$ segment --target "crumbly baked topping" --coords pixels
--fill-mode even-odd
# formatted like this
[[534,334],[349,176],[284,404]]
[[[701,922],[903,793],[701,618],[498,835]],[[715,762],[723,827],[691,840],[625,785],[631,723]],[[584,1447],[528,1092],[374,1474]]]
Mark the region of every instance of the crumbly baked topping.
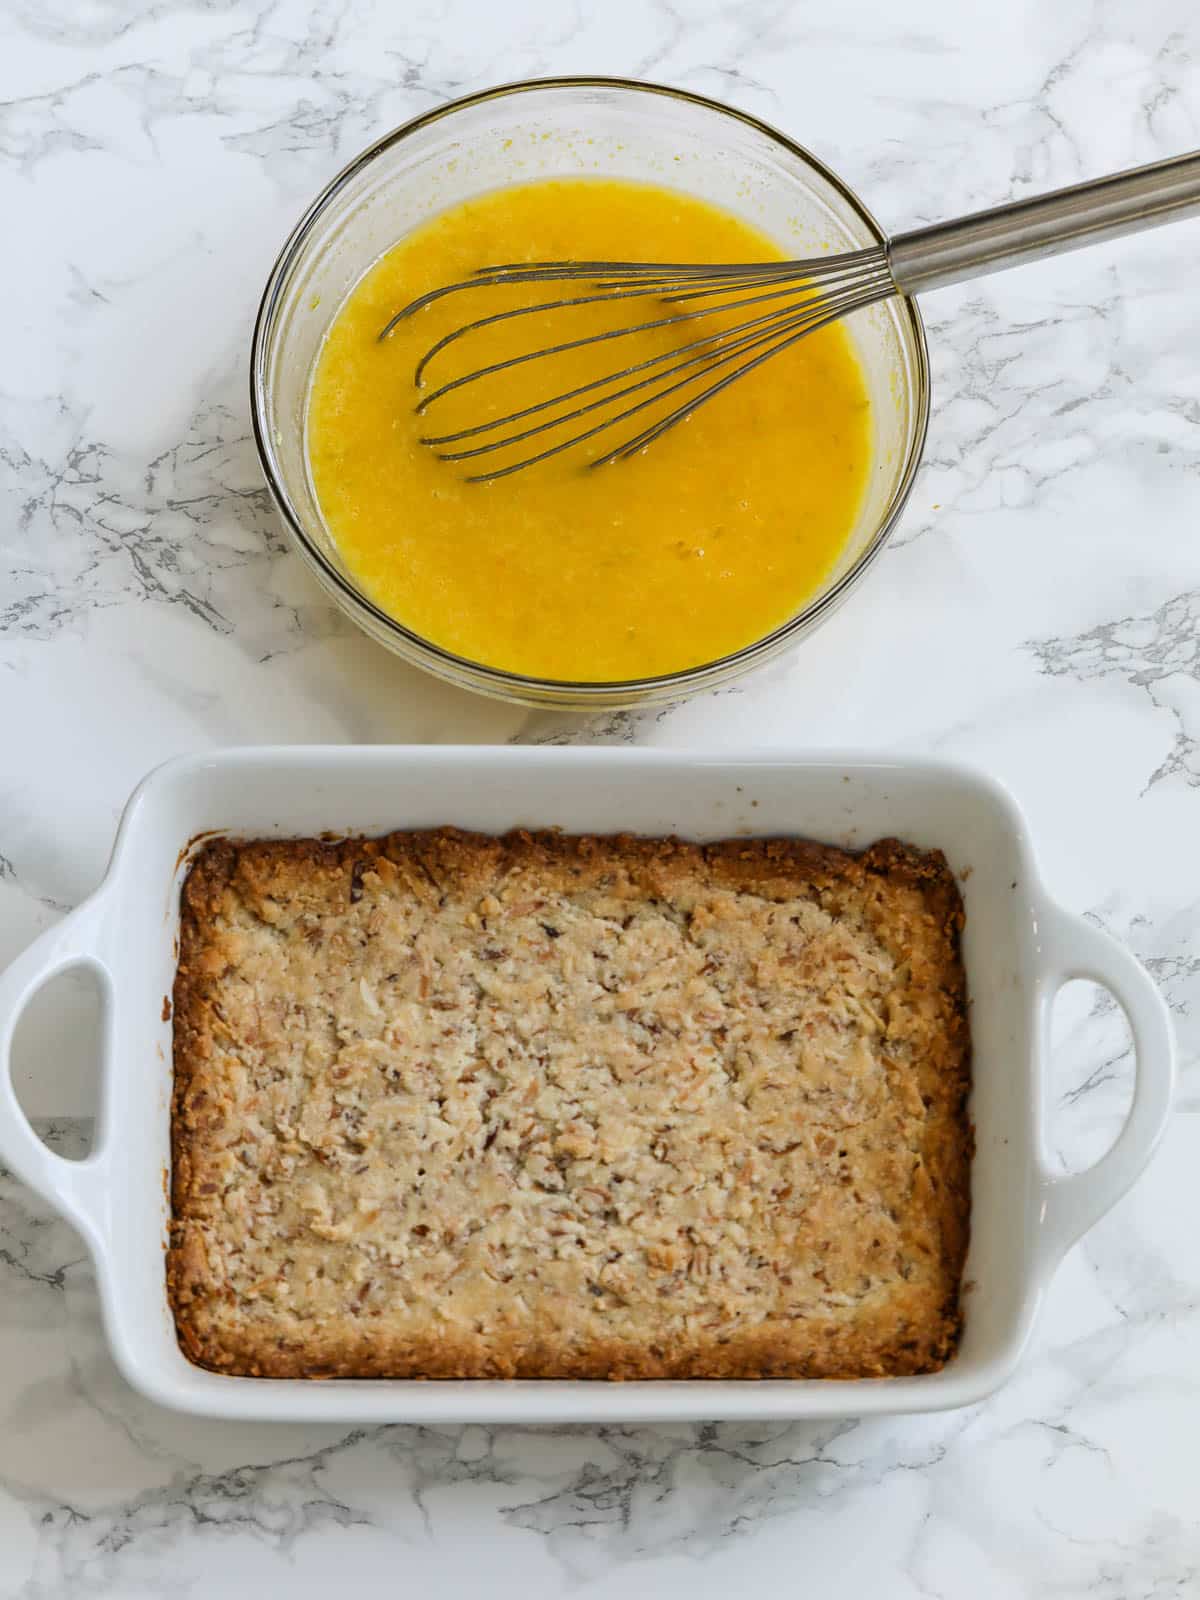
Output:
[[792,839],[711,844],[517,833],[498,839],[444,829],[367,841],[211,842],[199,852],[185,885],[175,1008],[172,1225],[167,1278],[182,1348],[196,1362],[229,1373],[290,1376],[865,1376],[934,1370],[954,1349],[968,1213],[968,1045],[957,889],[943,859],[885,840],[858,856]]

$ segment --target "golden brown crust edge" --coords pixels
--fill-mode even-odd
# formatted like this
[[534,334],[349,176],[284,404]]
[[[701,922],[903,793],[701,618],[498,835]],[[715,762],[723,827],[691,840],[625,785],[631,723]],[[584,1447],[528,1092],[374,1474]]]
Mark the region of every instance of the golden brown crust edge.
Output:
[[[857,854],[799,839],[731,840],[700,846],[674,840],[516,832],[500,838],[437,829],[367,840],[212,841],[196,855],[183,889],[179,962],[173,993],[175,1069],[171,1119],[173,1220],[167,1263],[168,1294],[182,1350],[192,1362],[220,1373],[268,1377],[638,1379],[862,1378],[934,1373],[954,1354],[961,1331],[960,1282],[969,1237],[971,1133],[965,1107],[969,1084],[969,1036],[965,981],[958,952],[963,913],[957,885],[941,852],[922,852],[888,838]],[[342,876],[351,895],[356,874],[380,855],[432,861],[440,868],[475,870],[481,852],[556,864],[602,858],[634,865],[667,897],[675,868],[702,859],[717,882],[756,892],[814,879],[829,884],[872,877],[919,888],[941,931],[946,961],[931,977],[950,999],[950,1015],[930,1082],[947,1115],[927,1120],[923,1161],[931,1177],[948,1289],[939,1315],[918,1332],[889,1339],[881,1331],[809,1322],[805,1357],[768,1322],[724,1339],[665,1349],[613,1340],[571,1352],[550,1342],[526,1341],[519,1349],[499,1350],[482,1338],[407,1338],[401,1347],[372,1339],[366,1328],[351,1342],[343,1329],[331,1349],[314,1330],[300,1343],[249,1338],[236,1350],[205,1326],[204,1305],[209,1288],[202,1236],[188,1225],[190,1204],[203,1168],[205,1116],[188,1097],[212,1050],[207,1012],[215,974],[207,970],[208,928],[245,852],[255,852],[260,871],[314,871]]]

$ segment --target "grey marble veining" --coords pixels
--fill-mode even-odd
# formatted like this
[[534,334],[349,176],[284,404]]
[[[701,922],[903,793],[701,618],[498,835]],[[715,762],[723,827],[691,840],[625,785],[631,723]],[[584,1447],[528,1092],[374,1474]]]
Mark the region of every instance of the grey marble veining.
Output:
[[[810,143],[896,230],[1200,145],[1200,23],[1192,0],[828,5],[615,0],[605,7],[425,0],[404,7],[272,0],[192,5],[13,0],[0,11],[0,200],[5,338],[0,382],[0,960],[9,959],[100,880],[121,803],[145,769],[175,752],[256,740],[437,740],[798,746],[883,745],[960,757],[995,770],[1025,805],[1051,891],[1128,942],[1160,981],[1176,1017],[1185,1068],[1178,1117],[1151,1172],[1063,1263],[1022,1370],[993,1401],[957,1414],[856,1424],[577,1429],[296,1428],[207,1424],[165,1414],[124,1387],[105,1350],[90,1265],[76,1236],[9,1177],[0,1175],[0,1598],[381,1593],[649,1596],[773,1593],[1119,1600],[1200,1594],[1200,1244],[1194,1222],[1200,1103],[1200,687],[1200,372],[1195,223],[927,297],[935,398],[927,461],[900,531],[863,592],[797,655],[728,691],[665,710],[578,718],[495,706],[428,681],[356,636],[308,579],[269,513],[246,417],[246,349],[257,296],[281,238],[330,173],[383,130],[448,97],[518,76],[579,70],[647,75],[730,99]],[[1109,998],[1076,985],[1057,1010],[1051,1142],[1064,1167],[1086,1164],[1110,1143],[1128,1103],[1131,1066],[1125,1023]],[[87,1148],[87,1008],[64,996],[67,1026],[33,1025],[19,1040],[17,1077],[43,1132],[65,1154]]]

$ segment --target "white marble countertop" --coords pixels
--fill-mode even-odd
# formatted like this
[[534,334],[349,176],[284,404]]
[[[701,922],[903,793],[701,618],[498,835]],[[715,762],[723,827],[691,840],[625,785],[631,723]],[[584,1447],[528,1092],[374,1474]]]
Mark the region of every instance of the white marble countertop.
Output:
[[[926,299],[936,388],[928,461],[899,534],[861,595],[791,661],[726,693],[666,711],[582,720],[523,713],[457,694],[395,663],[337,618],[282,543],[261,488],[245,407],[248,324],[276,247],[307,199],[358,148],[416,111],[497,80],[569,70],[645,75],[722,96],[785,127],[845,174],[889,226],[913,225],[1200,145],[1200,22],[1194,0],[799,5],[763,0],[552,6],[538,0],[413,0],[403,8],[328,0],[237,0],[225,5],[12,0],[0,16],[0,273],[6,317],[0,369],[0,961],[13,955],[99,881],[122,800],[144,770],[175,752],[249,741],[583,741],[722,746],[888,745],[970,759],[1000,774],[1028,810],[1051,891],[1126,939],[1159,978],[1175,1011],[1184,1057],[1179,1115],[1149,1175],[1062,1266],[1023,1370],[992,1402],[957,1414],[867,1424],[536,1430],[303,1428],[205,1425],[157,1410],[124,1387],[104,1349],[90,1269],[73,1234],[0,1173],[0,1597],[415,1594],[646,1596],[802,1593],[886,1597],[1131,1597],[1200,1594],[1200,1232],[1196,1226],[1200,1012],[1200,375],[1195,222]],[[1127,1104],[1130,1061],[1113,1004],[1084,988],[1063,998],[1054,1084],[1054,1143],[1075,1166],[1105,1148]],[[60,1147],[83,1147],[93,1098],[91,1001],[69,982],[44,998],[21,1031],[17,1070],[27,1106]]]

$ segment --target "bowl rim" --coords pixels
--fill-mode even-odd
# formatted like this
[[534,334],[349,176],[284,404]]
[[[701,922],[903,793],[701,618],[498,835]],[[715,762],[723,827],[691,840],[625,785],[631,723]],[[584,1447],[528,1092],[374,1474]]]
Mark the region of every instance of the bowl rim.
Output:
[[250,410],[253,435],[264,477],[276,509],[319,576],[356,609],[365,610],[373,620],[419,654],[427,654],[452,671],[457,682],[465,675],[506,698],[560,692],[577,703],[619,695],[641,698],[677,687],[681,696],[770,657],[834,609],[859,582],[887,544],[909,500],[925,447],[931,408],[930,362],[924,322],[915,298],[897,293],[893,298],[907,316],[915,358],[915,420],[905,466],[885,512],[860,555],[841,577],[776,629],[731,653],[675,671],[632,679],[570,680],[515,672],[456,654],[404,625],[370,599],[338,570],[309,534],[296,511],[279,466],[267,417],[267,337],[292,271],[318,218],[354,177],[410,135],[463,110],[514,95],[549,90],[611,89],[674,99],[732,119],[765,136],[810,167],[844,199],[885,249],[890,239],[856,192],[815,154],[771,124],[726,102],[674,86],[613,75],[553,75],[509,81],[445,102],[398,125],[354,157],[318,193],[288,235],[270,271],[255,317],[250,354]]

